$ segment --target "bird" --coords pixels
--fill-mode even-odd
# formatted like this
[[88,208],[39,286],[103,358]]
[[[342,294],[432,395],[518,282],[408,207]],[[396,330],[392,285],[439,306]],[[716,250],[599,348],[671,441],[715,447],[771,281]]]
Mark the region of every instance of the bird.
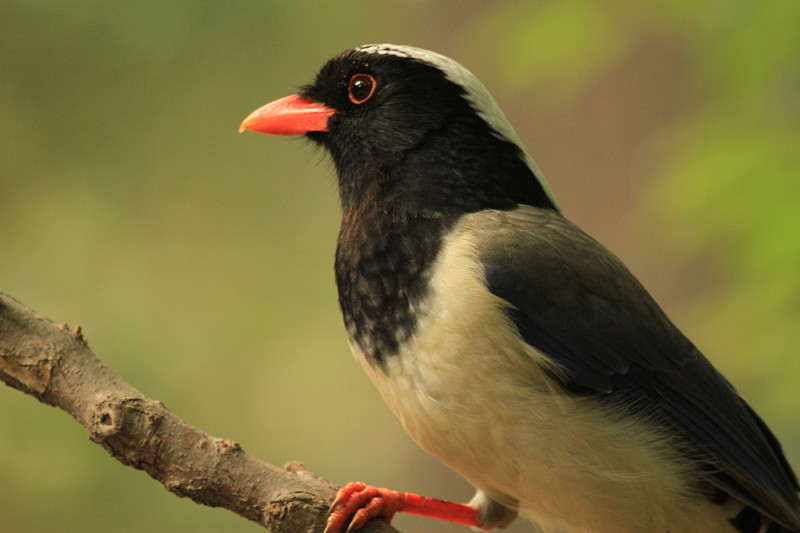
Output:
[[348,49],[327,61],[310,84],[249,114],[239,129],[269,134],[303,136],[329,153],[335,168],[342,214],[334,263],[338,298],[351,350],[405,429],[420,446],[477,488],[474,498],[464,505],[352,481],[340,489],[327,519],[326,533],[357,530],[375,516],[388,521],[399,511],[452,521],[484,531],[503,527],[522,514],[541,532],[646,533],[800,533],[799,483],[774,434],[734,388],[670,320],[648,292],[616,256],[566,218],[546,180],[486,87],[462,65],[438,53],[405,45],[375,44]]

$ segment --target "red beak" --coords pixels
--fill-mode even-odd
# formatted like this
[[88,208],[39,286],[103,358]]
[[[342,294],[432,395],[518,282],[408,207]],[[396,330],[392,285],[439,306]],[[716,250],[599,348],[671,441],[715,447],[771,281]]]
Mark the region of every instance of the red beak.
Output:
[[245,118],[239,129],[240,133],[246,130],[276,135],[300,135],[314,131],[327,131],[327,121],[336,111],[324,105],[298,95],[291,95],[272,102],[258,109]]

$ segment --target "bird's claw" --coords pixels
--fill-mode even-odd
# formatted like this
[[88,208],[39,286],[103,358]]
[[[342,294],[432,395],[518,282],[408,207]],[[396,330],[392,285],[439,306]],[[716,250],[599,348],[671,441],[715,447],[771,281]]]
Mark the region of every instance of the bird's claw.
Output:
[[331,508],[324,533],[340,533],[349,519],[350,523],[346,531],[351,532],[360,529],[372,518],[379,517],[389,523],[395,514],[403,508],[405,501],[404,494],[389,489],[379,488],[360,482],[350,482],[339,490]]

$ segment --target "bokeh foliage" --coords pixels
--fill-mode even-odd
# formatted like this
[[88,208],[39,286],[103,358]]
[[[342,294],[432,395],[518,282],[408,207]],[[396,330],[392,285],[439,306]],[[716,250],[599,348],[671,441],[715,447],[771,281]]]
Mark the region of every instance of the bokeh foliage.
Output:
[[[300,141],[235,134],[239,121],[252,109],[305,83],[324,60],[341,49],[368,42],[400,42],[436,49],[464,63],[483,79],[519,130],[568,213],[633,265],[647,255],[663,258],[662,264],[636,270],[669,305],[669,313],[754,404],[781,437],[795,465],[800,461],[800,357],[800,55],[800,6],[797,2],[578,0],[553,1],[343,2],[101,2],[75,1],[0,2],[0,289],[54,320],[81,323],[95,352],[130,382],[210,433],[240,441],[248,451],[274,463],[298,459],[336,482],[358,479],[447,498],[469,498],[469,487],[414,448],[348,354],[337,308],[331,267],[338,215],[332,171],[324,156]],[[3,531],[253,531],[256,527],[221,511],[204,509],[169,495],[142,474],[113,463],[68,417],[6,388],[0,391],[0,514]],[[662,94],[680,94],[664,121],[642,126],[641,112],[587,119],[587,95],[604,86],[609,104],[629,97],[607,79],[623,79],[619,72],[665,71],[665,53],[676,65],[659,93],[637,92],[636,105],[665,106]],[[600,129],[644,131],[642,137],[625,140],[629,155],[584,163],[593,168],[627,168],[634,157],[646,171],[626,185],[627,204],[605,185],[573,170],[570,161],[586,159],[577,146],[615,145]],[[400,517],[397,524],[432,531],[462,531],[459,527]]]
[[[666,167],[655,193],[664,198],[662,215],[665,226],[681,233],[680,247],[685,256],[714,253],[717,259],[713,266],[726,275],[725,283],[695,303],[695,316],[721,353],[740,355],[731,360],[742,380],[753,380],[769,408],[785,419],[797,419],[800,390],[800,238],[800,22],[800,4],[793,2],[701,2],[687,13],[685,31],[697,36],[694,84],[702,96],[701,105],[671,133],[676,159]],[[798,423],[794,422],[792,450],[797,452]]]

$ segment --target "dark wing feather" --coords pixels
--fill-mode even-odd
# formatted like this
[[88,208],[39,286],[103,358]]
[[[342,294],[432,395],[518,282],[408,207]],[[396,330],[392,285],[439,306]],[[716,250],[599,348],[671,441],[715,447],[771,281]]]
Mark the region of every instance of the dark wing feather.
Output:
[[488,211],[470,215],[478,226],[478,249],[489,289],[511,305],[512,318],[526,342],[560,364],[564,372],[559,377],[566,390],[579,394],[592,394],[602,400],[616,402],[631,410],[642,411],[680,436],[683,452],[696,461],[710,482],[779,523],[800,531],[800,503],[797,496],[798,482],[772,433],[738,394],[683,334],[673,325],[643,287],[616,257],[556,212],[527,207],[511,211]]

